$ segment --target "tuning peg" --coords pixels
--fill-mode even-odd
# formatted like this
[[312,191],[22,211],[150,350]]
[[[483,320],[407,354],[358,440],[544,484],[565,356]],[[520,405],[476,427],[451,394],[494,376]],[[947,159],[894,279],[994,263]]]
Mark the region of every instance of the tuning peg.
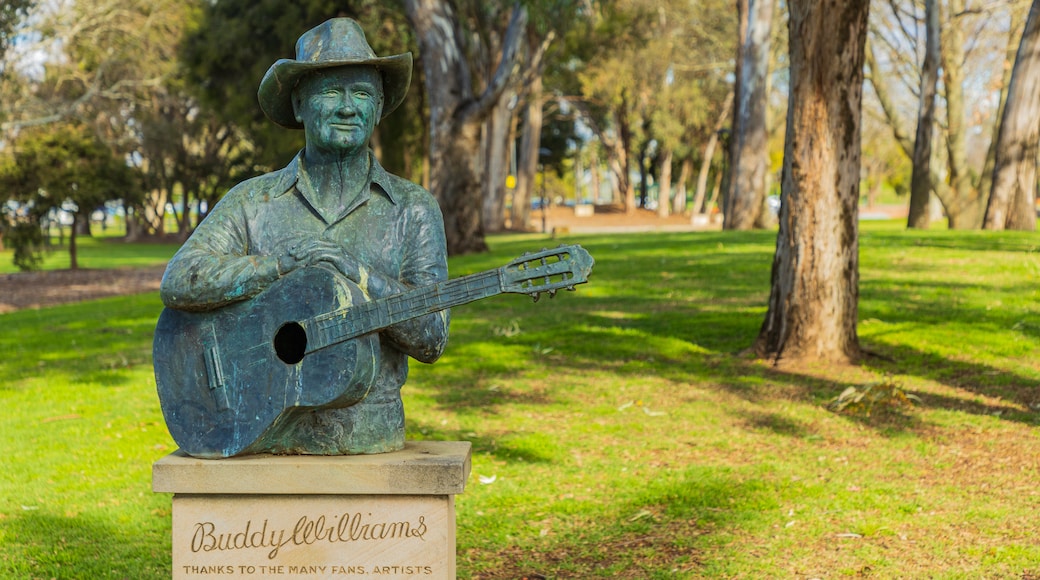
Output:
[[572,285],[565,288],[567,289],[565,290],[573,292],[577,290],[576,289],[575,286]]
[[556,294],[557,290],[558,289],[553,289],[548,291],[550,299],[554,298]]
[[540,291],[539,293],[532,294],[533,302],[537,303],[540,299],[541,295]]

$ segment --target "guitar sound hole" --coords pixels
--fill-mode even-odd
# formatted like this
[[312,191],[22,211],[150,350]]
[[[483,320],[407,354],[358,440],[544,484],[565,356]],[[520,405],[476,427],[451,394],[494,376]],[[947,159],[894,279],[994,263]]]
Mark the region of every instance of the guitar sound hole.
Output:
[[307,338],[305,330],[299,323],[294,322],[290,322],[283,325],[277,332],[274,338],[274,349],[279,359],[283,362],[291,365],[299,363],[303,359],[306,352],[307,344]]

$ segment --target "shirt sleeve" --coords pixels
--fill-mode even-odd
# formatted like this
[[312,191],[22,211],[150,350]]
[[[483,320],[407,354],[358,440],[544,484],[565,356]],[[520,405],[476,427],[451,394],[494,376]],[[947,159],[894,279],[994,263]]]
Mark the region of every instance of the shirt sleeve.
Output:
[[[424,191],[422,201],[409,208],[405,230],[408,236],[403,245],[405,251],[401,266],[400,283],[409,288],[428,286],[448,279],[447,255],[443,219],[436,201]],[[438,359],[446,348],[450,318],[450,310],[443,310],[388,327],[384,334],[397,348],[420,362],[431,363]]]
[[170,261],[164,274],[160,289],[161,300],[167,307],[191,311],[204,311],[216,309],[254,296],[279,278],[278,258],[271,256],[249,255],[248,232],[243,204],[244,194],[234,189],[217,204]]

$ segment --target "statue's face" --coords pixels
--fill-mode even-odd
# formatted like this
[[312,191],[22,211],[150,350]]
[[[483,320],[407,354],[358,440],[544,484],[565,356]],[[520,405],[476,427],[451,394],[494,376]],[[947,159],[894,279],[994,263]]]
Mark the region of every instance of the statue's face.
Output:
[[383,97],[381,76],[375,68],[363,66],[346,66],[311,73],[302,79],[292,95],[296,117],[304,126],[308,146],[317,148],[323,152],[335,154],[356,153],[365,149],[381,113]]

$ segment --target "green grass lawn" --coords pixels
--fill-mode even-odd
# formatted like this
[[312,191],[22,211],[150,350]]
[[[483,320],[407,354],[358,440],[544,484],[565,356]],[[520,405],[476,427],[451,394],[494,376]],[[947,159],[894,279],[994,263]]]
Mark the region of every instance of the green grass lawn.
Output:
[[[100,236],[93,237],[77,237],[77,255],[80,268],[98,269],[160,265],[169,259],[177,249],[178,244],[156,243],[126,244],[119,238]],[[42,270],[68,269],[70,260],[67,246],[61,246],[55,237],[52,246],[43,253]],[[19,272],[13,264],[13,250],[9,247],[0,251],[0,274]]]
[[[1038,508],[1040,375],[1040,236],[1035,234],[931,231],[907,233],[896,223],[863,224],[859,338],[871,354],[857,367],[811,366],[780,371],[745,354],[764,317],[774,232],[573,236],[561,241],[582,243],[597,260],[591,283],[547,301],[507,295],[456,309],[448,353],[434,366],[415,363],[405,393],[409,438],[472,441],[474,474],[458,502],[458,574],[464,578],[518,578],[540,574],[550,578],[855,577],[1021,578],[1040,573]],[[150,493],[150,464],[172,450],[154,392],[150,358],[151,332],[162,305],[154,294],[0,315],[0,400],[6,411],[0,426],[0,578],[162,578],[170,575],[170,496]],[[862,416],[836,415],[826,404],[845,389],[888,380],[922,399],[915,409]],[[493,253],[451,260],[453,277],[495,267],[525,251],[557,244],[533,235],[492,238]]]

